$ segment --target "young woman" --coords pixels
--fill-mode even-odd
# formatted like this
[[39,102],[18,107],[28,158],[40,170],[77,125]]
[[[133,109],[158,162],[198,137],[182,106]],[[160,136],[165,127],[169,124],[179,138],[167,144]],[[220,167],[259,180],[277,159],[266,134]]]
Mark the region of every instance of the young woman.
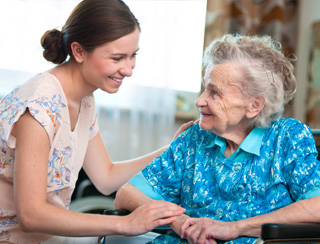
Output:
[[[174,204],[161,201],[154,201],[148,205],[138,209],[126,217],[96,215],[73,212],[68,209],[79,171],[83,167],[90,179],[101,192],[107,195],[115,191],[162,152],[165,148],[140,158],[116,164],[112,163],[99,133],[93,95],[94,90],[100,89],[108,93],[114,93],[118,91],[125,77],[130,77],[135,66],[136,54],[139,48],[140,26],[135,17],[122,0],[84,0],[74,9],[61,31],[56,29],[45,32],[41,40],[44,51],[43,55],[47,60],[57,64],[55,68],[37,75],[8,94],[0,103],[0,188],[0,241],[12,243],[81,243],[96,243],[99,236],[114,234],[133,235],[144,233],[160,225],[171,223],[174,217],[183,213],[184,209]],[[192,122],[182,126],[178,133],[192,124]],[[72,237],[92,237],[90,238],[70,238]]]

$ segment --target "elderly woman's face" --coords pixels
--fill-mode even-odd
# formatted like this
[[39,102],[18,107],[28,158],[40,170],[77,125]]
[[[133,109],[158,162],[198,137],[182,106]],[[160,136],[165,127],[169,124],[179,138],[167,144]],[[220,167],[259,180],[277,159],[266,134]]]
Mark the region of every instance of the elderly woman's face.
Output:
[[235,85],[235,83],[239,84],[238,80],[243,79],[240,71],[235,64],[222,64],[218,65],[208,65],[204,79],[204,82],[206,89],[196,101],[195,104],[200,110],[200,127],[205,130],[209,130],[221,136],[225,135],[227,133],[233,133],[247,128],[249,120],[246,115],[247,113],[247,108],[250,101],[243,96],[239,86]]

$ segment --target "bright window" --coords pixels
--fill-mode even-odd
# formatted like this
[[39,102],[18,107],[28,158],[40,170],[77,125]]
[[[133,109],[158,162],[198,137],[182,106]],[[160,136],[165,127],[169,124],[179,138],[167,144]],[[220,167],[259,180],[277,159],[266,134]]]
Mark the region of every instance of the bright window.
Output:
[[[141,24],[142,29],[140,43],[140,50],[137,57],[137,63],[132,78],[126,79],[126,82],[146,86],[166,88],[197,93],[200,89],[201,73],[201,64],[205,24],[206,0],[125,0]],[[54,66],[42,58],[42,49],[40,43],[40,38],[46,30],[62,27],[68,16],[79,0],[47,0],[43,1],[35,0],[1,0],[0,5],[0,19],[1,23],[0,40],[0,51],[1,55],[0,64],[0,91],[4,93],[26,80],[27,76],[49,69]]]

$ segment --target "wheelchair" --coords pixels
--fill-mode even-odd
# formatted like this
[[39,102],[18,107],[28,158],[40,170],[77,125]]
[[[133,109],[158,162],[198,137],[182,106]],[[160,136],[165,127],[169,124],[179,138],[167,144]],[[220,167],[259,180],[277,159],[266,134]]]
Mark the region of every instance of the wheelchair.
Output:
[[[255,242],[255,244],[272,243],[313,243],[320,242],[320,224],[312,224],[314,225],[308,224],[304,225],[284,224],[270,223],[266,223],[262,225],[261,235]],[[320,160],[320,130],[311,130],[314,137],[318,154],[318,160]]]

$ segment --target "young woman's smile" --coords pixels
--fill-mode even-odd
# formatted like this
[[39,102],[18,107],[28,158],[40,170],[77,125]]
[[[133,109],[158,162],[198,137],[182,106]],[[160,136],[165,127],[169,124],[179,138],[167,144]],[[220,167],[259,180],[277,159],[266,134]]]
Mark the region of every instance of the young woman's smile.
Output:
[[130,77],[135,66],[137,52],[139,48],[139,41],[140,31],[137,27],[135,31],[114,41],[98,47],[92,52],[86,52],[81,68],[84,80],[90,85],[93,90],[100,89],[109,93],[113,93],[117,92],[125,77]]

